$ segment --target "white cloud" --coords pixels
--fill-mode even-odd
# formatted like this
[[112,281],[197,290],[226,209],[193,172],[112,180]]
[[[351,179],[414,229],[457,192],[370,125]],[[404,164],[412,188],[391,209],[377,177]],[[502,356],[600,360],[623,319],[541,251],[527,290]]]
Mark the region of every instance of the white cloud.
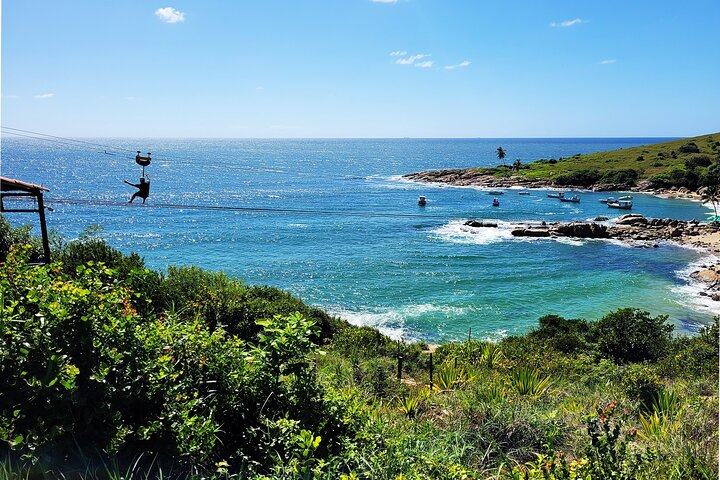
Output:
[[373,3],[392,4],[397,3],[397,0],[371,0],[372,4]]
[[472,63],[469,61],[465,60],[458,64],[445,66],[444,68],[448,70],[452,70],[458,68],[463,68],[468,66]]
[[407,54],[407,52],[405,51],[394,51],[390,53],[390,56],[403,56]]
[[155,15],[162,21],[166,23],[177,23],[184,22],[185,16],[184,12],[181,12],[172,7],[163,7],[165,8],[160,8],[155,11]]
[[55,93],[45,93],[43,94],[35,95],[34,98],[39,99],[45,99],[50,98],[55,96]]
[[426,61],[422,62],[419,62],[415,64],[416,67],[425,68],[429,68],[433,66],[433,61]]
[[579,18],[575,18],[575,19],[563,21],[561,22],[553,22],[549,25],[552,27],[560,27],[565,28],[584,23],[587,23],[588,21]]
[[411,65],[417,61],[427,57],[432,56],[429,54],[418,54],[405,58],[401,58],[395,61],[396,64],[405,65]]
[[605,60],[604,60],[597,62],[601,65],[613,64],[616,63],[616,59],[607,59]]

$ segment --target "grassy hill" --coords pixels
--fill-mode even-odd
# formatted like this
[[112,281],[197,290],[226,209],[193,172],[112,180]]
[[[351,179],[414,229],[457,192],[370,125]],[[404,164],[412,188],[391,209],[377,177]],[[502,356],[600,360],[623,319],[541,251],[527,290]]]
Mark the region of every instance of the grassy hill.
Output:
[[[541,160],[521,166],[513,175],[535,180],[545,180],[561,185],[572,185],[587,186],[599,184],[619,184],[632,185],[646,180],[651,188],[661,188],[684,187],[693,190],[711,181],[717,182],[720,177],[720,133],[706,135],[666,142],[610,151],[587,154],[579,154],[566,158]],[[499,167],[483,171],[500,176],[507,175],[511,167]]]

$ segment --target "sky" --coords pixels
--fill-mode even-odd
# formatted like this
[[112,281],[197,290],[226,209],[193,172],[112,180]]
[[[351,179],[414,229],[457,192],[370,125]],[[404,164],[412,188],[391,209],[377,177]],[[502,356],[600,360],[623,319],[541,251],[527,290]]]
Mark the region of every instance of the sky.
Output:
[[239,137],[288,138],[487,137],[658,137],[691,136],[720,131],[720,26],[720,0],[653,1],[577,0],[558,1],[412,0],[115,0],[3,0],[2,4],[1,125],[62,136],[97,137]]

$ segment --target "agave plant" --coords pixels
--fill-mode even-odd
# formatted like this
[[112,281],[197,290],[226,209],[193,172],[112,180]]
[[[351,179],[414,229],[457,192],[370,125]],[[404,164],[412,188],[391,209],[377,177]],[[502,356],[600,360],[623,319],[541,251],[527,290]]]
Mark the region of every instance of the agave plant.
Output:
[[661,390],[653,397],[652,406],[652,412],[661,416],[674,417],[680,410],[680,399],[678,395],[671,391],[667,391]]
[[424,400],[427,398],[427,392],[423,389],[419,390],[416,390],[404,396],[397,398],[397,406],[400,411],[409,418],[415,418],[422,408]]
[[518,394],[523,395],[535,396],[543,394],[548,390],[550,382],[550,376],[541,377],[537,370],[522,367],[520,368],[513,369],[509,376],[509,384]]
[[499,364],[503,357],[503,352],[497,344],[491,343],[483,343],[480,350],[480,356],[479,361],[481,365],[491,368],[495,368]]
[[663,440],[668,436],[678,431],[681,422],[672,419],[667,416],[654,412],[646,417],[644,414],[640,414],[639,418],[641,426],[641,430],[638,431],[638,435],[645,440]]
[[462,386],[472,380],[473,376],[463,366],[459,366],[452,362],[445,362],[437,371],[433,387],[439,390],[451,390]]
[[505,391],[501,385],[493,384],[488,388],[483,391],[484,398],[487,402],[496,404],[504,401],[506,396]]

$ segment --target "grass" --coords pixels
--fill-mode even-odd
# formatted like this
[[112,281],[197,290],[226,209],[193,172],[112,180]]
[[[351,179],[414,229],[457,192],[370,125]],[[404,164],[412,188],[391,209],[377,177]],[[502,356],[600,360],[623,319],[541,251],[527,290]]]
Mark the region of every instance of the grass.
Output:
[[[706,135],[659,143],[609,151],[586,154],[577,154],[571,157],[557,159],[557,163],[552,163],[540,161],[527,164],[525,168],[512,174],[535,180],[551,180],[563,175],[584,170],[597,170],[601,173],[616,170],[630,169],[637,170],[640,174],[640,179],[646,179],[656,174],[668,171],[673,168],[684,168],[685,161],[696,155],[703,154],[715,157],[720,154],[720,133]],[[681,147],[689,142],[694,142],[698,147],[700,153],[681,153]],[[492,173],[501,174],[496,169],[477,169],[479,173]]]

